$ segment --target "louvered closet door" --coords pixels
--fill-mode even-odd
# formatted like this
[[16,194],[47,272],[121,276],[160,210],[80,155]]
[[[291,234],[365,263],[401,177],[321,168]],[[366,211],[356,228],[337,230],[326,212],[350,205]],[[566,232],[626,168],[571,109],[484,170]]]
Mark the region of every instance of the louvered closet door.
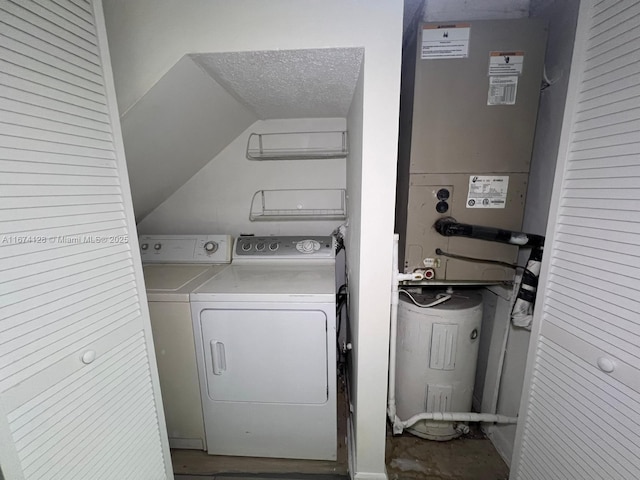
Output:
[[537,305],[511,478],[521,480],[634,480],[640,478],[640,3],[636,0],[582,1],[551,210],[540,293]]
[[0,0],[0,463],[5,479],[59,479],[64,480],[133,479],[137,480],[173,478],[161,404],[131,202],[108,54],[101,3],[82,0]]

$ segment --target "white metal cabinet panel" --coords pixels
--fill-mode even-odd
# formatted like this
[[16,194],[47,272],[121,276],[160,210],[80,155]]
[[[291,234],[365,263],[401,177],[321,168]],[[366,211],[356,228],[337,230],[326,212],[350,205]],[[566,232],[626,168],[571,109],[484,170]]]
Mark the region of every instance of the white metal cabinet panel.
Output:
[[640,321],[640,140],[640,4],[636,1],[586,0],[581,5],[547,236],[547,241],[530,350],[516,443],[511,478],[522,480],[623,479],[640,478]]
[[430,357],[429,368],[437,370],[454,370],[456,362],[456,352],[458,333],[458,324],[442,324],[434,323],[432,329],[432,333],[430,349]]
[[275,403],[306,404],[325,404],[328,398],[327,343],[327,317],[323,311],[310,309],[290,310],[223,309],[211,308],[201,310],[199,321],[202,332],[203,351],[209,397],[215,401]]
[[74,0],[0,0],[0,439],[0,461],[5,479],[30,479],[163,479],[172,477],[171,468],[143,283],[123,149],[100,1]]
[[[182,448],[206,450],[206,445],[202,406],[195,351],[195,343],[191,318],[191,308],[188,302],[155,301],[149,300],[149,307],[161,387],[170,446],[174,448]],[[145,266],[145,274],[147,274],[149,266]]]
[[[330,295],[318,295],[325,303],[318,302],[310,296],[297,300],[295,295],[286,300],[273,302],[253,301],[253,294],[238,296],[233,295],[214,300],[191,302],[197,360],[208,450],[210,454],[304,459],[335,460],[337,452],[336,410],[336,381],[334,359],[329,356],[335,344],[336,325],[334,298]],[[225,352],[231,354],[224,371],[224,364],[217,365],[220,375],[214,375],[210,353],[212,340],[220,340],[224,343],[230,333],[234,337]],[[233,400],[214,400],[209,394],[208,389],[210,382],[215,392],[219,380],[230,380],[232,391],[219,393]],[[247,385],[245,394],[241,384],[224,376],[239,373],[250,381],[262,374],[258,381],[260,385]],[[241,372],[235,371],[237,355],[245,353],[254,344],[258,349],[239,361],[243,363]],[[213,328],[218,312],[222,312],[222,326],[225,332],[219,332]],[[263,383],[265,378],[274,383],[282,392],[275,391]],[[269,318],[274,318],[279,328],[271,328]],[[318,385],[309,385],[309,380],[315,380]],[[321,372],[319,358],[324,358]],[[224,333],[226,338],[217,337],[218,333]],[[238,315],[226,315],[235,311]],[[304,351],[305,346],[313,350]]]

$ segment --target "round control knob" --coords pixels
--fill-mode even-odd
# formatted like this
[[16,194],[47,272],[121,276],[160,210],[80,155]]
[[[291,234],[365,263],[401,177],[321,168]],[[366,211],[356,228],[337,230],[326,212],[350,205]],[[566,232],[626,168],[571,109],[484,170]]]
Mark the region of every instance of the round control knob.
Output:
[[154,245],[154,249],[156,250],[160,250],[162,247],[163,246],[159,243],[157,243]]
[[300,253],[309,254],[319,250],[320,246],[319,242],[309,239],[307,240],[303,240],[297,243],[296,248]]
[[146,243],[145,243],[141,245],[141,250],[146,251],[148,248],[150,246]]
[[213,253],[217,251],[219,246],[218,245],[216,242],[212,241],[209,241],[204,244],[204,250],[208,253]]
[[259,251],[263,251],[265,248],[265,243],[261,243],[263,242],[256,244],[256,250]]
[[249,251],[251,248],[251,244],[249,243],[243,243],[241,247],[244,252]]
[[280,245],[276,242],[269,244],[269,250],[274,251],[278,250],[279,246]]

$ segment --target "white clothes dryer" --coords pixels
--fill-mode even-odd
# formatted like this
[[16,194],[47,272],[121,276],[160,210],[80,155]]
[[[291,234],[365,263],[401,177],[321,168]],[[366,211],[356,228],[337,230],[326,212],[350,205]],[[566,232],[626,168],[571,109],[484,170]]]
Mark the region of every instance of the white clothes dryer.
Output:
[[226,235],[144,235],[139,240],[153,337],[170,446],[174,448],[206,450],[206,440],[197,370],[189,294],[198,286],[222,272],[230,264],[232,239]]
[[209,454],[335,460],[337,455],[335,277],[335,246],[332,237],[239,237],[234,245],[232,265],[219,275],[201,285],[191,294],[196,350],[208,450]]

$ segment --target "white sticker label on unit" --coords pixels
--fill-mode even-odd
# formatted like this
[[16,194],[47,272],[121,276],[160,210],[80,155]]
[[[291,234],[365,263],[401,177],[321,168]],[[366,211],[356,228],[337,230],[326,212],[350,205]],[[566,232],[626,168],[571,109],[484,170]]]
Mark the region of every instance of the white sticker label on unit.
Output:
[[467,208],[505,208],[506,204],[508,190],[509,176],[470,176],[468,195],[466,204]]
[[518,78],[517,76],[493,76],[489,78],[489,88],[488,92],[487,105],[491,106],[494,105],[514,105],[516,101]]
[[467,23],[462,24],[454,24],[428,25],[424,26],[422,31],[421,54],[421,59],[443,59],[468,58],[469,42],[471,26]]
[[521,75],[523,70],[524,58],[524,52],[520,51],[514,52],[501,52],[491,51],[490,56],[488,74],[489,76],[508,75]]
[[439,266],[439,259],[435,258],[424,258],[423,261],[423,265],[428,268],[440,267]]

